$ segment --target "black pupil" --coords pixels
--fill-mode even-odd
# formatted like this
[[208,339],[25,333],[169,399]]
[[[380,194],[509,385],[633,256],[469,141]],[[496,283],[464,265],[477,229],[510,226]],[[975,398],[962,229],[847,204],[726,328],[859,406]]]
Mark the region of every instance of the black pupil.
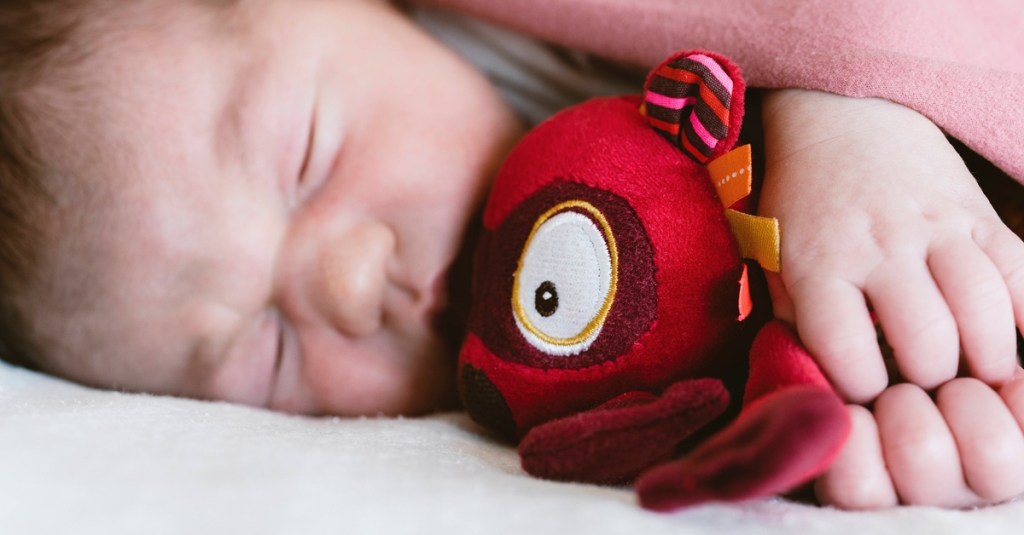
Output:
[[545,281],[538,286],[535,292],[535,310],[544,317],[549,317],[557,311],[558,307],[558,295],[556,286],[551,281]]

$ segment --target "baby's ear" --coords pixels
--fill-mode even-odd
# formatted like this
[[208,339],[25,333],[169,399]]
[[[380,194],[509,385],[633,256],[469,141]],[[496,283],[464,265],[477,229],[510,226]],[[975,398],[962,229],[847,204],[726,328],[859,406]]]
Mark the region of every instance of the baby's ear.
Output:
[[745,85],[738,67],[721,55],[704,51],[688,51],[674,54],[650,72],[646,81],[642,111],[650,124],[662,135],[699,163],[704,164],[729,151],[736,143],[742,122]]

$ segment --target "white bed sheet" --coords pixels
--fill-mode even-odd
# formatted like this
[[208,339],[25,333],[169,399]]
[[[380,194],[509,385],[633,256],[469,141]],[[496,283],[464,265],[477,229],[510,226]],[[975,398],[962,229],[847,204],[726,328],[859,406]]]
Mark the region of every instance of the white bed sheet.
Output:
[[671,514],[641,511],[628,489],[547,482],[523,475],[513,450],[487,438],[460,412],[418,419],[317,419],[291,416],[226,404],[92,390],[0,363],[0,534],[43,533],[189,533],[502,534],[531,535],[585,533],[659,534],[898,533],[967,533],[973,535],[1021,533],[1024,522],[1024,500],[968,512],[918,507],[867,513],[852,513],[777,500],[701,507]]

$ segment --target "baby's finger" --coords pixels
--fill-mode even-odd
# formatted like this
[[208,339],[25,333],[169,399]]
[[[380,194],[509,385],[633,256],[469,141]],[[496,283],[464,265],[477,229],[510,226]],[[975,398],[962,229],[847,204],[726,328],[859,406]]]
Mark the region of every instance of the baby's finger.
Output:
[[802,341],[843,398],[854,403],[864,403],[873,399],[888,385],[888,376],[877,341],[876,332],[861,291],[848,282],[837,278],[820,276],[806,278],[792,285],[790,291],[796,313],[796,323]]
[[846,509],[876,509],[898,505],[898,497],[886,467],[877,426],[873,415],[864,407],[857,405],[848,405],[852,426],[850,435],[843,449],[830,467],[815,483],[815,493],[822,502]]
[[988,386],[975,378],[958,378],[940,387],[936,395],[936,403],[952,433],[957,445],[965,479],[970,489],[988,503],[993,503],[1006,500],[1024,492],[1024,436],[1017,421],[1000,396]]
[[887,467],[901,501],[907,504],[959,507],[976,503],[978,498],[966,487],[956,443],[944,419],[925,391],[914,385],[903,383],[889,388],[878,397],[874,411]]
[[970,375],[990,384],[1001,384],[1011,379],[1016,363],[1016,333],[1014,328],[1013,311],[1006,285],[1001,275],[991,260],[974,241],[966,237],[955,237],[936,244],[929,253],[929,267],[955,319],[968,371]]
[[897,367],[903,379],[929,390],[955,377],[959,367],[959,344],[956,324],[948,307],[924,262],[910,256],[891,258],[877,268],[866,280],[865,291],[873,306],[888,342],[892,347]]
[[980,226],[974,233],[974,239],[989,257],[1001,275],[1008,289],[1018,329],[1024,331],[1024,244],[1018,236],[1000,223]]
[[1011,381],[999,389],[999,394],[1006,406],[1014,416],[1020,429],[1024,430],[1024,369],[1018,367],[1015,373],[1015,378]]

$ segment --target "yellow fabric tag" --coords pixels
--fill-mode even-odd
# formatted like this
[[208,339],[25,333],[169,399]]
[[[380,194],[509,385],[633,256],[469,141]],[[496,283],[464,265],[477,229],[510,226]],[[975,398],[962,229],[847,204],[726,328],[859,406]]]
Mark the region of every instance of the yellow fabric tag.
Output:
[[729,208],[738,201],[750,195],[752,188],[752,165],[751,146],[747,144],[736,148],[711,162],[707,166],[712,182],[724,207]]
[[776,272],[780,271],[780,231],[778,221],[774,218],[751,215],[730,209],[726,209],[725,214],[739,245],[739,252],[742,257],[755,260],[767,271]]

